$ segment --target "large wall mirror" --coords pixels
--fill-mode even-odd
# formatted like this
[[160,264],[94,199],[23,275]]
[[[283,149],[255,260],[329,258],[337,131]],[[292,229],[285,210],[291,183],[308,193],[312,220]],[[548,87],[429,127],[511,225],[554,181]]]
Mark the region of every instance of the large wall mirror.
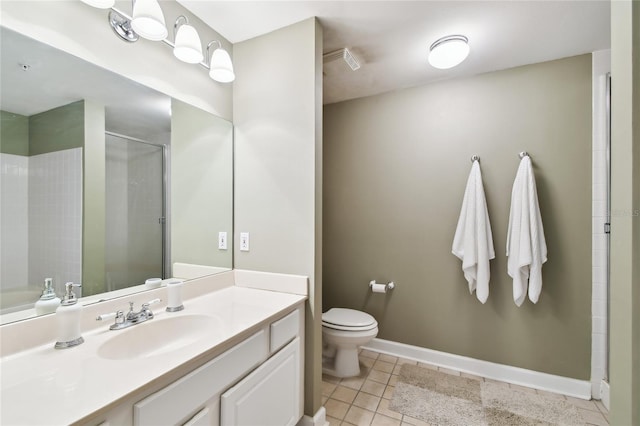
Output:
[[61,298],[65,282],[81,283],[81,302],[88,303],[146,289],[145,281],[150,278],[191,278],[232,269],[233,130],[230,122],[6,28],[0,26],[0,187],[0,323],[36,316],[35,302],[42,296],[45,279],[52,278],[55,294]]

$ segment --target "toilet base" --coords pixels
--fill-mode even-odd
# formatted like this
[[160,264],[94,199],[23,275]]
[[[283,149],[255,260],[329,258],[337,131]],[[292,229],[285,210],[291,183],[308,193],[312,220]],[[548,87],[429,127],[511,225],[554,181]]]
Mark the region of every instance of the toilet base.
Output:
[[339,378],[345,378],[358,376],[360,373],[360,368],[358,354],[358,348],[337,349],[335,353],[335,358],[323,357],[323,374],[327,374]]

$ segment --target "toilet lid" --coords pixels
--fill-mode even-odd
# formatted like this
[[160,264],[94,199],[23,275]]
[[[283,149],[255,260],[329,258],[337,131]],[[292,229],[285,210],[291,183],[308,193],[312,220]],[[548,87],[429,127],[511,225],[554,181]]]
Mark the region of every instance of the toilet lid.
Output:
[[330,326],[350,327],[357,328],[369,327],[377,324],[377,323],[373,316],[361,311],[343,308],[330,308],[327,312],[323,313],[322,318],[323,323]]

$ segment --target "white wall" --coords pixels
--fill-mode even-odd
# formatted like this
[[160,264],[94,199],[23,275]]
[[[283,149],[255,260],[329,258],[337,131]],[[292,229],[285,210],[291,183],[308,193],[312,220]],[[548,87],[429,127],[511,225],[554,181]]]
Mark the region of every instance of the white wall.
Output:
[[[229,120],[232,118],[232,85],[212,81],[203,67],[184,63],[176,59],[167,45],[142,39],[135,43],[127,43],[116,37],[107,21],[108,12],[87,5],[77,0],[47,1],[0,1],[0,25],[36,39],[171,96]],[[231,44],[173,0],[165,0],[160,3],[172,38],[173,24],[177,16],[182,14],[188,17],[192,25],[196,27],[203,43],[218,39],[232,55]],[[115,6],[126,13],[131,13],[131,1],[118,1]]]
[[[235,130],[235,217],[234,264],[236,268],[305,275],[309,277],[310,297],[307,307],[305,394],[305,414],[314,414],[321,406],[321,316],[320,269],[321,209],[320,198],[322,167],[320,156],[322,144],[320,130],[322,102],[321,91],[321,29],[314,18],[244,42],[234,45],[236,80],[234,84],[233,111]],[[239,251],[239,236],[241,232],[250,232],[250,252]]]

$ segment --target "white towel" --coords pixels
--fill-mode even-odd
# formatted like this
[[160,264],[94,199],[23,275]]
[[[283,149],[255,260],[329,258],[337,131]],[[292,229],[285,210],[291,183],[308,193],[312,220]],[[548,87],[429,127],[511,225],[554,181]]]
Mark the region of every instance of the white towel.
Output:
[[528,156],[524,156],[521,161],[513,184],[506,249],[506,254],[508,258],[508,273],[513,279],[513,297],[517,306],[521,306],[527,294],[527,283],[529,300],[537,304],[542,288],[542,266],[547,260],[547,249],[540,212],[535,181],[531,161]]
[[489,294],[489,285],[490,273],[489,260],[495,258],[491,227],[489,220],[485,196],[480,169],[479,162],[474,160],[468,180],[451,252],[462,261],[462,268],[465,278],[468,282],[470,294],[476,290],[476,296],[480,302],[485,303]]

